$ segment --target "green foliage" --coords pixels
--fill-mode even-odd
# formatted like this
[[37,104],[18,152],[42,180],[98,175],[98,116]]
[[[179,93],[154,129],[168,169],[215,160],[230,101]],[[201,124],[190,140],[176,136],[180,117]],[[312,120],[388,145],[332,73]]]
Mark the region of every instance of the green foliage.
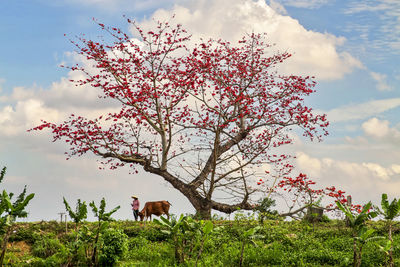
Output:
[[242,266],[243,262],[245,246],[249,243],[253,245],[253,246],[257,246],[256,241],[254,240],[263,238],[263,235],[258,233],[261,228],[260,226],[256,226],[258,227],[251,228],[243,232],[239,237],[239,239],[241,243],[241,252],[239,262],[239,266]]
[[398,201],[395,197],[389,205],[387,194],[383,193],[381,199],[381,206],[382,210],[379,209],[379,207],[375,207],[380,215],[383,215],[386,220],[392,220],[400,215],[400,198]]
[[22,226],[16,227],[16,228],[9,238],[9,242],[13,242],[24,241],[28,243],[29,244],[33,244],[35,241],[37,236],[35,230],[31,227],[20,225]]
[[263,223],[265,219],[277,219],[279,216],[279,214],[277,210],[272,210],[272,207],[276,206],[276,204],[275,200],[272,199],[267,197],[267,198],[262,199],[258,202],[260,203],[255,207],[254,211],[258,212],[259,214],[259,220],[261,224]]
[[105,230],[107,226],[107,222],[112,221],[111,215],[117,211],[120,207],[120,206],[115,207],[115,208],[108,212],[105,211],[106,203],[105,199],[103,197],[98,208],[95,204],[94,201],[90,202],[89,205],[92,209],[92,211],[94,215],[98,219],[97,228],[95,231],[95,235],[93,245],[93,250],[91,258],[91,264],[96,266],[98,261],[97,256],[98,258],[98,250],[100,233],[104,231]]
[[372,204],[371,202],[368,202],[363,208],[359,214],[354,214],[350,209],[348,206],[344,205],[338,201],[336,203],[338,208],[343,212],[347,218],[349,223],[349,227],[350,227],[355,231],[353,232],[358,232],[361,228],[365,226],[366,221],[376,217],[378,213],[374,212],[369,212],[370,208],[371,208]]
[[114,228],[109,228],[104,231],[102,238],[103,244],[100,251],[100,266],[112,266],[121,258],[125,255],[128,249],[128,237],[124,234],[122,230],[112,229]]
[[[387,258],[387,262],[388,266],[394,266],[393,251],[394,242],[392,236],[393,220],[400,215],[400,198],[398,201],[395,197],[389,205],[387,194],[383,193],[381,199],[381,206],[382,210],[379,209],[379,207],[375,207],[380,215],[382,215],[386,221],[387,230],[388,234],[388,241],[386,245],[380,248],[385,254]],[[389,243],[389,248],[388,246]]]
[[98,218],[98,221],[109,221],[113,220],[111,217],[111,215],[117,211],[119,208],[120,210],[120,206],[115,207],[115,208],[108,212],[105,212],[106,202],[104,198],[103,197],[100,203],[100,205],[98,208],[95,204],[94,201],[90,202],[89,205],[92,209],[94,216]]
[[[212,222],[214,228],[210,231],[211,226],[209,221],[189,221],[184,240],[184,262],[179,264],[175,258],[175,247],[171,236],[160,232],[168,228],[154,222],[149,222],[145,225],[139,222],[125,221],[118,221],[108,222],[106,227],[101,233],[98,245],[99,252],[97,265],[102,265],[104,246],[110,241],[105,241],[106,232],[110,231],[131,232],[127,242],[128,250],[118,258],[116,266],[197,266],[238,266],[241,255],[242,243],[245,239],[245,245],[242,266],[351,266],[353,257],[353,231],[345,226],[342,221],[334,220],[328,223],[320,223],[316,225],[314,232],[301,221],[265,220],[263,225],[258,224],[258,220],[249,218],[238,221],[224,221]],[[93,266],[91,258],[93,251],[98,222],[83,222],[79,231],[75,231],[70,228],[67,234],[59,229],[54,222],[37,222],[33,223],[16,223],[12,236],[16,236],[20,241],[24,235],[33,241],[31,249],[26,251],[23,256],[16,247],[10,247],[5,259],[5,264],[11,266]],[[385,253],[378,248],[385,246],[387,241],[376,236],[376,232],[372,232],[360,237],[365,239],[372,238],[363,244],[362,257],[362,266],[384,266],[386,262]],[[56,247],[50,242],[43,242],[42,239],[57,239],[63,246],[54,254],[46,258],[32,255],[33,245],[36,241],[42,246]],[[397,245],[393,247],[393,257],[395,266],[400,265],[400,249]],[[366,229],[378,229],[382,226],[382,222],[369,221]],[[395,243],[400,241],[400,231],[394,231],[393,238]],[[164,236],[167,241],[157,241],[154,236],[157,231],[159,237]],[[198,259],[199,251],[203,248]],[[15,241],[13,246],[19,243]]]
[[368,202],[363,208],[359,214],[355,214],[351,211],[349,207],[344,205],[337,201],[336,203],[338,208],[343,211],[346,216],[348,220],[349,228],[350,226],[353,232],[354,243],[353,241],[353,266],[361,266],[362,256],[362,252],[363,248],[366,243],[375,239],[382,238],[380,237],[371,237],[375,230],[371,229],[367,229],[366,225],[365,225],[368,220],[377,216],[377,212],[371,212],[369,211],[373,203]]
[[169,220],[161,216],[159,220],[154,218],[154,222],[162,227],[161,232],[171,237],[174,248],[175,258],[180,264],[195,258],[196,265],[202,254],[206,242],[213,230],[217,230],[211,221],[196,220],[189,216],[185,216],[182,214],[178,220],[175,216]]
[[75,212],[73,211],[68,203],[64,197],[63,198],[63,202],[68,213],[70,217],[76,224],[77,225],[81,222],[87,218],[87,206],[85,201],[81,202],[81,201],[79,198],[77,201]]
[[[7,248],[8,240],[11,234],[13,226],[17,218],[22,218],[27,217],[28,213],[24,210],[28,204],[34,196],[34,194],[30,194],[26,196],[27,191],[25,186],[22,192],[18,196],[14,203],[12,199],[14,195],[13,193],[7,193],[5,189],[0,196],[0,235],[3,235],[3,240],[1,244],[0,266],[2,266]],[[3,167],[0,173],[0,182],[3,180],[6,172],[6,167]]]
[[65,249],[64,245],[56,238],[54,234],[46,234],[38,236],[32,247],[32,254],[37,257],[43,258],[47,258],[59,252],[64,249]]

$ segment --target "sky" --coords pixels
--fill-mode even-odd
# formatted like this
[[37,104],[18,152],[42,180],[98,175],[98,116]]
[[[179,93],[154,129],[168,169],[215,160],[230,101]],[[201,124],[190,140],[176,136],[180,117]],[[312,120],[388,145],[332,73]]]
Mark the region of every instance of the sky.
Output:
[[116,26],[128,32],[129,26],[123,16],[131,18],[146,27],[152,27],[153,19],[169,19],[175,14],[174,21],[182,24],[194,37],[219,38],[234,41],[251,32],[265,32],[277,51],[288,51],[294,55],[278,69],[284,73],[315,76],[317,81],[316,92],[305,100],[307,104],[319,113],[326,113],[330,122],[329,135],[321,142],[310,142],[299,135],[294,144],[286,149],[295,156],[296,172],[305,172],[322,187],[333,185],[352,195],[355,203],[365,203],[370,200],[378,204],[382,193],[387,193],[391,199],[400,195],[400,0],[269,0],[161,0],[1,0],[0,8],[0,166],[7,166],[7,173],[0,188],[18,194],[26,184],[28,192],[35,192],[35,197],[28,206],[28,221],[57,220],[65,210],[62,200],[63,196],[74,207],[77,199],[99,203],[104,196],[109,210],[120,204],[121,208],[113,217],[117,219],[132,219],[130,204],[132,194],[138,195],[142,202],[165,199],[173,203],[170,212],[175,214],[195,212],[186,198],[159,177],[142,172],[130,175],[127,167],[116,170],[100,170],[96,157],[90,154],[68,160],[64,154],[68,147],[62,142],[53,143],[49,132],[26,132],[31,128],[39,124],[41,119],[60,123],[72,113],[93,117],[107,110],[98,99],[96,91],[74,86],[68,81],[76,75],[59,65],[80,62],[69,40],[83,34],[93,39],[103,34],[92,18],[107,25]]

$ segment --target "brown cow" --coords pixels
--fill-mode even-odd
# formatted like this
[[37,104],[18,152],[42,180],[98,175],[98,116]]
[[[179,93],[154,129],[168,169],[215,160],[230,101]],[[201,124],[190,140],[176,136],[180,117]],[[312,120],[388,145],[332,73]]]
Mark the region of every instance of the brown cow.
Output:
[[144,217],[146,218],[145,220],[150,217],[150,221],[151,219],[151,215],[153,214],[159,216],[163,215],[161,214],[166,214],[169,220],[169,209],[171,205],[168,201],[163,200],[163,201],[146,202],[143,209],[139,212],[139,215],[142,222]]

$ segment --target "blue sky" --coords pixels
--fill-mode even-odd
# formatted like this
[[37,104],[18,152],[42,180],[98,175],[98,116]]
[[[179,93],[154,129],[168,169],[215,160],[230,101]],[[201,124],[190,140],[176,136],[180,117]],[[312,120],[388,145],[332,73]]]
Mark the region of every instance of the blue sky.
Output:
[[318,92],[306,100],[311,107],[326,114],[331,122],[330,134],[322,143],[306,141],[299,137],[297,142],[288,149],[297,156],[295,163],[297,170],[307,173],[322,185],[335,185],[352,194],[356,201],[378,200],[384,191],[394,198],[400,195],[400,67],[400,2],[396,0],[355,1],[323,0],[273,0],[269,1],[237,0],[185,0],[169,1],[107,0],[62,0],[58,1],[40,0],[5,0],[0,3],[0,164],[9,168],[2,186],[11,191],[20,191],[26,183],[29,191],[37,193],[31,204],[29,220],[58,219],[57,213],[63,210],[62,195],[74,203],[79,198],[98,201],[105,195],[111,206],[123,205],[116,217],[120,219],[132,218],[129,208],[130,194],[139,194],[144,201],[164,198],[175,204],[172,213],[194,212],[187,200],[159,178],[143,173],[133,177],[126,168],[116,171],[99,171],[95,157],[89,155],[66,161],[63,154],[67,147],[60,143],[52,143],[49,133],[26,133],[26,129],[38,124],[41,119],[60,121],[73,112],[89,116],[105,110],[97,103],[96,93],[77,88],[68,83],[71,73],[58,65],[79,60],[70,53],[75,49],[68,39],[83,33],[93,38],[102,34],[92,19],[129,31],[123,15],[134,19],[145,25],[151,25],[151,17],[166,19],[175,14],[176,20],[184,25],[195,36],[220,37],[233,41],[247,32],[263,30],[278,49],[291,51],[295,54],[282,68],[283,72],[316,76]]

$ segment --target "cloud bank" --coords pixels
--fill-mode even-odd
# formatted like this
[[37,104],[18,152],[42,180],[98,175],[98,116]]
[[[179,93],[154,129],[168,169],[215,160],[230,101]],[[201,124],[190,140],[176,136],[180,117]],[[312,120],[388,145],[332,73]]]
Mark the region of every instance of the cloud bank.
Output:
[[153,24],[153,20],[169,20],[175,14],[175,21],[184,25],[193,35],[194,39],[203,38],[221,38],[233,42],[237,41],[247,33],[267,33],[267,40],[272,44],[276,44],[275,51],[288,51],[294,55],[279,68],[283,73],[315,76],[320,80],[331,80],[340,79],[357,68],[363,68],[362,63],[347,52],[339,52],[339,48],[347,41],[344,37],[338,37],[328,33],[320,33],[305,29],[297,20],[279,13],[268,5],[262,0],[255,1],[251,0],[221,0],[217,1],[207,0],[191,1],[184,5],[177,4],[171,9],[158,9],[150,19],[142,21],[142,25],[149,27]]

